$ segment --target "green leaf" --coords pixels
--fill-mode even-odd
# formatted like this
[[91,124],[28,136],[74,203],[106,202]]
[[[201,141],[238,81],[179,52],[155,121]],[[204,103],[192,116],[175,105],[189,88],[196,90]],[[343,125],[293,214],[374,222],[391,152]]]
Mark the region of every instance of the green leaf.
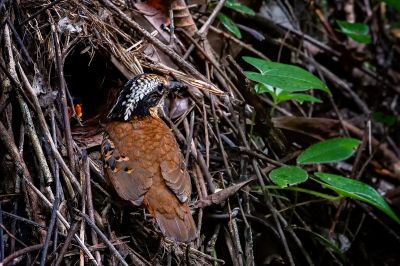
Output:
[[387,115],[381,112],[374,112],[372,115],[373,120],[374,120],[378,122],[382,123],[388,126],[394,126],[397,122],[397,117],[393,115]]
[[[318,192],[313,190],[297,187],[295,186],[291,187],[283,188],[279,186],[271,185],[267,186],[263,186],[268,189],[275,190],[282,189],[282,190],[298,192],[308,194],[317,197],[325,199],[331,201],[336,201],[342,199],[343,197],[339,195],[340,196],[334,196]],[[258,187],[259,191],[261,191],[261,187]]]
[[338,194],[365,202],[374,206],[382,211],[398,223],[400,224],[400,220],[386,202],[376,190],[372,187],[364,183],[357,180],[347,178],[342,176],[319,172],[313,174],[318,177],[323,183],[323,185],[333,190]]
[[[319,89],[326,91],[327,89],[326,87],[324,88],[318,84],[312,84],[312,81],[307,80],[303,78],[300,78],[294,75],[292,75],[293,71],[287,72],[281,72],[276,69],[272,69],[271,71],[264,74],[248,71],[243,71],[247,78],[253,81],[276,87],[289,92],[306,91],[314,88]],[[311,75],[308,71],[307,73]],[[302,69],[297,67],[295,68]]]
[[290,100],[294,100],[300,103],[301,104],[305,102],[322,103],[322,101],[314,96],[302,93],[282,93],[278,95],[278,101],[281,102],[287,101]]
[[293,166],[283,166],[272,170],[269,175],[270,179],[277,185],[281,187],[285,187],[295,185],[303,182],[307,180],[308,179],[308,175],[306,171],[299,167]]
[[279,88],[283,90],[294,92],[297,91],[305,91],[311,89],[318,89],[326,92],[330,94],[328,87],[319,79],[307,71],[297,66],[279,63],[272,62],[261,59],[250,57],[243,57],[244,61],[252,65],[260,71],[260,73],[246,71],[245,74],[250,80],[269,85]]
[[297,164],[305,164],[324,163],[335,162],[347,159],[352,155],[357,147],[360,143],[360,141],[356,139],[352,138],[333,138],[312,145],[303,151],[297,159]]
[[289,100],[293,100],[298,102],[301,104],[305,102],[322,103],[322,101],[314,96],[302,93],[291,93],[286,91],[282,91],[280,88],[275,89],[272,86],[261,83],[257,83],[255,86],[255,90],[257,94],[265,93],[269,93],[273,99],[274,103],[278,104]]
[[240,39],[242,36],[240,31],[236,24],[235,25],[234,21],[229,18],[229,17],[222,13],[219,13],[218,16],[218,18],[223,25],[228,30],[238,38]]
[[258,82],[255,86],[255,89],[256,93],[260,94],[263,93],[272,93],[270,92],[274,93],[274,91],[273,87],[265,84],[259,83]]
[[225,6],[231,9],[241,13],[246,14],[253,16],[255,15],[255,13],[252,9],[245,5],[241,3],[236,1],[237,0],[228,0],[225,2]]
[[371,37],[367,35],[360,35],[348,33],[346,35],[355,41],[359,43],[366,44],[372,43],[371,42]]
[[397,11],[398,12],[400,13],[400,1],[398,0],[384,0],[385,3],[390,6],[394,7]]
[[352,39],[360,43],[369,44],[371,41],[371,37],[368,35],[369,29],[368,25],[363,23],[350,23],[345,21],[337,20],[336,21],[340,28],[338,31],[343,33]]

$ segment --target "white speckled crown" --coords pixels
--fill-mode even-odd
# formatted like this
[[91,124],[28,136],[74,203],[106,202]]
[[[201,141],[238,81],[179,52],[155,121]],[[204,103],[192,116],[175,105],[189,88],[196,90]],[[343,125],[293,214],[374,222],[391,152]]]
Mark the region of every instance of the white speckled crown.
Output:
[[110,118],[122,118],[126,121],[128,120],[140,101],[155,90],[162,84],[165,82],[163,78],[157,75],[153,74],[140,74],[127,82],[120,94],[116,102],[109,113],[107,117]]

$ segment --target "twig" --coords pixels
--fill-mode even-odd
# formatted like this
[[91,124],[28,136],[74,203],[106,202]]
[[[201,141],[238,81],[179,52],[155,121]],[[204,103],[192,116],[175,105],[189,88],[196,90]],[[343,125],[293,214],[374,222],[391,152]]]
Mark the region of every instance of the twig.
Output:
[[[49,209],[53,206],[52,205],[48,199],[28,180],[24,177],[24,180],[27,185],[36,193]],[[83,243],[79,237],[80,236],[75,235],[75,238],[79,245],[92,262],[94,265],[98,266],[98,265],[95,259],[88,248],[86,247],[85,243]],[[60,212],[58,210],[56,211],[58,219],[62,222],[67,229],[69,229],[70,225]]]
[[358,169],[361,164],[361,160],[362,156],[365,151],[368,144],[369,143],[371,143],[371,140],[369,138],[369,133],[368,135],[369,129],[368,125],[370,125],[370,121],[369,119],[365,125],[365,126],[361,143],[358,147],[355,155],[355,159],[353,164],[351,172],[350,177],[354,179],[357,175],[357,171]]
[[[216,60],[212,51],[211,45],[209,43],[207,38],[206,37],[208,33],[209,28],[211,25],[215,20],[218,14],[225,4],[225,0],[220,0],[210,15],[207,20],[202,26],[196,34],[200,37],[200,41],[205,49],[205,51],[209,58]],[[193,49],[193,45],[192,45],[188,48],[188,52],[192,50]],[[227,82],[230,82],[229,78]]]
[[19,26],[21,26],[27,22],[33,19],[48,9],[57,4],[62,0],[56,0],[48,4],[33,14],[32,15],[21,22],[20,21]]
[[51,27],[53,43],[55,50],[55,57],[57,69],[59,85],[58,92],[59,90],[59,95],[62,108],[62,113],[64,125],[65,137],[68,155],[69,159],[69,163],[72,173],[76,173],[76,168],[73,147],[73,143],[71,131],[70,122],[68,114],[68,108],[67,103],[66,88],[65,81],[63,71],[63,63],[61,59],[61,52],[60,45],[57,32],[56,31],[54,22],[49,14]]
[[[17,231],[17,219],[12,219],[11,226],[11,231],[10,235],[15,235]],[[16,238],[12,238],[10,242],[10,253],[14,253],[15,251],[15,244],[16,240],[19,242]],[[18,201],[15,201],[13,205],[13,212],[16,213],[18,209]],[[20,183],[20,179],[17,175],[16,182]],[[16,183],[16,190],[19,189]],[[26,219],[30,222],[31,222],[30,220]],[[23,219],[25,219],[25,218],[20,217]],[[34,223],[33,221],[32,223]],[[4,215],[4,212],[3,213]],[[24,247],[24,244],[23,245]]]
[[24,55],[28,61],[28,62],[31,66],[33,63],[33,61],[27,49],[18,33],[9,18],[7,18],[7,23],[11,30],[19,46],[20,46],[22,51]]
[[207,189],[204,180],[204,176],[202,172],[201,167],[197,163],[195,164],[196,180],[198,183],[199,189],[198,187],[199,197],[201,199],[207,197],[208,195]]
[[[63,199],[62,194],[62,190],[60,180],[60,176],[59,165],[57,161],[58,160],[54,160],[53,170],[55,179],[55,194],[56,198],[60,201]],[[56,127],[55,122],[55,118],[54,109],[51,109],[50,115],[51,123],[51,131],[52,137],[53,139],[57,139]],[[53,252],[55,252],[57,247],[58,233],[57,229],[56,231],[55,229],[54,235],[54,239]],[[69,179],[65,179],[67,186],[69,185],[70,187]],[[60,229],[63,230],[66,228],[60,223]]]
[[262,160],[266,161],[266,162],[278,167],[278,166],[282,166],[285,165],[285,164],[279,161],[274,160],[261,153],[257,151],[251,150],[250,148],[242,147],[237,147],[237,148],[240,152],[251,156]]
[[215,109],[215,98],[212,94],[211,97],[211,109],[213,117],[214,122],[214,126],[216,130],[216,133],[217,139],[223,160],[226,171],[231,182],[233,181],[232,178],[232,173],[230,167],[222,141],[221,136],[220,130],[218,124],[218,120]]
[[358,180],[363,176],[363,175],[366,168],[374,157],[379,150],[383,143],[378,143],[374,148],[374,149],[365,161],[361,166],[357,174],[353,177]]
[[[90,218],[90,217],[85,214],[81,212],[79,212],[80,214],[85,220],[90,227],[94,230],[95,230],[98,235],[104,242],[108,247],[114,256],[116,256],[119,261],[120,261],[122,265],[129,266],[121,255],[116,249],[113,245]],[[141,266],[145,266],[146,264],[141,261],[139,257],[134,256],[135,260],[133,263],[136,265]]]
[[[186,141],[187,145],[185,155],[185,165],[188,165],[190,152],[191,147],[192,146],[188,144],[191,143],[192,143],[193,139],[194,121],[195,115],[194,111],[192,111],[190,117],[190,122],[189,131],[187,135],[187,139]],[[187,119],[185,118],[184,122],[185,124],[187,123]]]
[[210,16],[209,16],[207,20],[199,30],[197,34],[202,37],[205,37],[208,32],[208,30],[211,25],[214,21],[220,11],[223,7],[225,3],[225,0],[220,0],[217,5],[214,9]]
[[262,177],[260,170],[257,163],[255,159],[252,160],[253,169],[254,169],[259,182],[262,187],[263,192],[265,200],[264,199],[265,203],[272,214],[272,216],[277,227],[279,235],[290,265],[295,265],[294,260],[287,241],[278,217],[278,213],[274,206],[273,206],[271,202],[270,195],[265,188],[265,184]]
[[34,127],[32,118],[29,111],[28,107],[21,97],[17,91],[17,98],[20,105],[24,120],[30,137],[33,145],[32,145],[37,156],[41,171],[42,171],[45,179],[46,185],[50,184],[53,180],[50,170],[43,152],[38,136]]
[[[254,48],[249,44],[245,43],[242,41],[236,38],[230,34],[223,31],[211,25],[209,29],[214,32],[218,34],[223,35],[226,39],[230,40],[236,44],[237,44],[250,52],[256,55],[260,58],[267,60],[271,60],[262,53]],[[200,19],[199,20],[200,22],[204,24],[205,22],[204,20]]]
[[399,233],[394,230],[386,223],[381,219],[374,214],[370,209],[370,207],[358,201],[353,201],[356,205],[362,208],[368,215],[369,216],[381,226],[399,243],[400,243],[400,237]]
[[234,244],[231,239],[229,231],[225,228],[223,228],[223,230],[224,236],[226,241],[225,242],[227,246],[231,259],[233,266],[242,266],[242,264],[239,264],[239,261],[236,255]]
[[[83,167],[85,175],[86,187],[86,198],[88,214],[90,218],[93,223],[95,222],[94,215],[94,211],[92,195],[91,182],[90,170],[89,161],[85,151],[83,151],[84,156],[83,157]],[[95,231],[92,227],[91,232],[91,234],[93,245],[98,245],[98,239]],[[101,258],[99,251],[95,251],[95,256],[97,261],[99,265],[102,265]]]
[[[3,225],[5,224],[0,224],[0,226],[10,237],[18,242],[21,246],[26,247],[27,247],[27,245],[16,237],[15,234],[7,230],[7,228]],[[15,252],[13,251],[14,252],[9,252],[11,253]]]
[[34,251],[39,250],[43,247],[43,244],[37,244],[19,250],[13,253],[7,257],[2,261],[2,265],[6,266],[10,264],[13,260],[19,257],[26,255],[26,254]]
[[171,48],[164,44],[148,32],[137,23],[130,18],[117,7],[112,3],[108,0],[101,0],[105,6],[109,8],[122,20],[131,27],[139,32],[150,42],[158,48],[163,52],[171,57],[179,66],[190,74],[199,79],[207,82],[207,79],[191,65],[184,60],[175,52]]
[[280,220],[282,224],[288,232],[302,253],[307,262],[307,265],[313,266],[314,264],[307,250],[303,245],[301,241],[297,236],[293,230],[289,225],[288,223],[281,214],[282,213],[277,212],[277,215]]
[[[42,266],[46,265],[46,259],[48,250],[50,243],[50,239],[51,239],[55,224],[56,224],[57,212],[57,211],[59,204],[59,196],[57,192],[56,191],[55,199],[53,203],[53,205],[51,215],[49,226],[47,230],[47,234],[44,245],[42,251],[40,262],[40,266]],[[56,187],[60,186],[59,185],[57,182]]]
[[341,55],[341,53],[333,49],[327,45],[317,40],[311,36],[304,33],[296,29],[292,28],[290,28],[286,25],[282,23],[276,23],[277,26],[280,27],[286,31],[297,36],[302,39],[309,42],[323,50],[330,53],[335,56],[340,57]]
[[[32,87],[27,78],[21,66],[17,64],[22,80],[24,86],[28,94],[32,100],[39,120],[39,124],[41,127],[42,131],[45,135],[45,141],[49,144],[52,151],[57,161],[61,167],[64,172],[68,177],[79,194],[81,194],[82,190],[80,185],[76,178],[64,161],[55,144],[55,140],[52,138],[43,113],[40,106],[37,96],[34,92]],[[12,79],[12,82],[15,83],[14,79]],[[22,88],[19,89],[22,90]]]
[[3,211],[3,215],[13,218],[14,220],[18,220],[24,223],[32,225],[36,227],[43,228],[43,229],[47,229],[47,226],[40,224],[39,224],[35,222],[25,218],[9,212]]
[[[6,147],[13,158],[17,168],[18,173],[22,173],[23,179],[28,186],[27,191],[29,192],[27,195],[30,200],[32,207],[31,211],[35,221],[39,221],[39,224],[44,224],[44,222],[36,212],[40,209],[39,206],[37,196],[41,198],[47,206],[51,208],[53,206],[42,193],[33,185],[31,177],[24,162],[20,156],[17,147],[13,143],[11,138],[8,134],[6,129],[0,121],[0,138],[3,142],[4,146]],[[78,237],[78,242],[89,257],[94,260],[95,266],[97,264],[90,252],[82,242],[80,242]],[[56,210],[58,217],[63,223],[69,229],[69,224],[61,214]],[[39,230],[43,239],[46,237],[46,232],[43,230]]]
[[208,118],[207,120],[208,115],[206,110],[206,106],[203,98],[201,101],[201,103],[203,114],[203,120],[204,134],[205,144],[206,160],[206,164],[208,168],[210,164],[210,151],[209,153],[210,147],[209,133],[208,126]]
[[[0,261],[3,261],[5,253],[4,254],[5,249],[4,248],[4,243],[5,245],[4,241],[1,241],[0,246]],[[0,223],[2,226],[3,222],[3,218],[2,205],[0,201]],[[3,229],[1,226],[0,231],[0,238],[1,240],[5,239],[3,237]]]
[[[205,56],[206,58],[220,75],[224,78],[225,82],[226,82],[230,85],[229,87],[233,90],[234,90],[238,98],[239,96],[240,100],[243,100],[243,98],[239,91],[233,83],[227,76],[225,72],[221,69],[218,63],[213,56],[209,56],[207,52],[202,49],[200,45],[196,42],[196,40],[191,37],[185,30],[181,29],[175,29],[178,31],[184,33],[184,34],[192,43],[198,50],[201,54]],[[225,86],[223,87],[227,87],[229,86]]]
[[239,265],[244,265],[243,262],[243,251],[240,243],[239,230],[238,232],[237,219],[235,218],[230,218],[228,222],[228,226],[230,233],[236,252],[236,257]]
[[[22,174],[26,180],[32,181],[32,178],[24,162],[19,153],[18,149],[13,142],[7,130],[4,126],[0,120],[0,140],[3,142],[4,146],[13,159],[18,174]],[[26,204],[31,206],[31,208],[27,210],[35,222],[45,227],[45,223],[42,218],[38,211],[40,210],[37,196],[33,191],[33,190],[27,187],[25,195],[26,199]],[[46,231],[41,228],[38,229],[40,235],[43,240],[46,236]]]
[[[26,104],[17,90],[17,97],[23,116],[24,121],[28,130],[29,135],[31,139],[33,147],[35,152],[43,174],[44,175],[46,184],[52,182],[52,176],[43,152],[38,136],[34,127],[32,118],[30,113]],[[17,89],[21,86],[17,76],[16,69],[16,64],[14,60],[14,57],[12,53],[11,44],[10,34],[8,26],[5,26],[4,31],[5,46],[8,52],[9,62],[9,72],[13,78],[13,79],[17,84]]]
[[201,256],[212,261],[219,262],[217,263],[225,264],[225,261],[220,259],[215,258],[206,254],[201,252],[198,250],[191,248],[190,247],[190,252],[194,252],[193,253]]
[[200,152],[200,151],[197,150],[197,162],[198,162],[200,167],[202,171],[202,172],[206,178],[209,189],[211,193],[214,193],[216,188],[215,187],[214,182],[213,184],[213,179],[209,172],[208,168],[204,160],[204,158]]
[[[87,196],[86,198],[87,192],[87,188],[86,183],[87,185],[86,178],[87,178],[86,173],[86,169],[84,165],[83,165],[85,160],[87,164],[87,156],[86,151],[84,151],[81,158],[79,166],[80,173],[82,186],[82,194],[80,208],[81,206],[81,212],[84,213],[86,212],[86,204]],[[84,221],[82,221],[80,225],[80,231],[79,236],[82,242],[85,242],[86,234],[86,227]],[[80,266],[84,266],[85,260],[85,256],[81,249],[79,252],[79,260]]]
[[80,223],[80,221],[78,220],[71,226],[69,232],[63,245],[58,255],[58,257],[55,263],[53,264],[56,266],[60,265],[69,246],[73,238],[77,232],[79,228],[78,226]]

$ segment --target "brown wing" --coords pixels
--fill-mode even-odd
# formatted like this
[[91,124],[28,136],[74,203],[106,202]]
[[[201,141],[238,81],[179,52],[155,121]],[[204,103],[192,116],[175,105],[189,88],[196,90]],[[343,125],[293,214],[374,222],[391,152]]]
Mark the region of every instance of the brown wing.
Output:
[[168,150],[167,156],[163,156],[160,163],[161,171],[162,176],[167,186],[174,192],[178,199],[182,202],[186,202],[190,197],[191,191],[191,187],[190,178],[185,168],[184,160],[177,144],[172,134],[168,128],[168,134],[165,134],[161,140],[161,145],[164,146],[162,150]]
[[178,146],[170,130],[160,118],[147,117],[140,119],[134,119],[128,122],[111,122],[106,125],[106,132],[108,132],[103,142],[102,149],[103,156],[106,163],[106,172],[115,189],[119,196],[138,205],[142,203],[157,222],[164,235],[172,240],[182,242],[191,242],[196,236],[196,227],[187,202],[190,196],[191,188],[189,177],[184,167],[184,162]]
[[152,173],[141,167],[137,161],[129,160],[128,154],[124,154],[120,151],[124,150],[123,144],[118,139],[112,140],[107,131],[102,143],[102,153],[104,161],[106,174],[109,180],[120,197],[125,200],[130,201],[136,206],[140,206],[143,200],[144,194],[148,191],[152,184]]

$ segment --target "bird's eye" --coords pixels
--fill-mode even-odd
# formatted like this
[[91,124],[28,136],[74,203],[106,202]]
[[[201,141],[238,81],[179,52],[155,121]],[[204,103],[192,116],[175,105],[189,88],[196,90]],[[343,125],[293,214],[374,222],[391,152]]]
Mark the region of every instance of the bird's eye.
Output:
[[163,94],[157,90],[156,92],[151,94],[149,98],[150,100],[154,101],[158,101],[160,99],[160,95]]
[[158,93],[159,92],[163,92],[164,88],[164,86],[163,85],[159,85],[157,88]]

